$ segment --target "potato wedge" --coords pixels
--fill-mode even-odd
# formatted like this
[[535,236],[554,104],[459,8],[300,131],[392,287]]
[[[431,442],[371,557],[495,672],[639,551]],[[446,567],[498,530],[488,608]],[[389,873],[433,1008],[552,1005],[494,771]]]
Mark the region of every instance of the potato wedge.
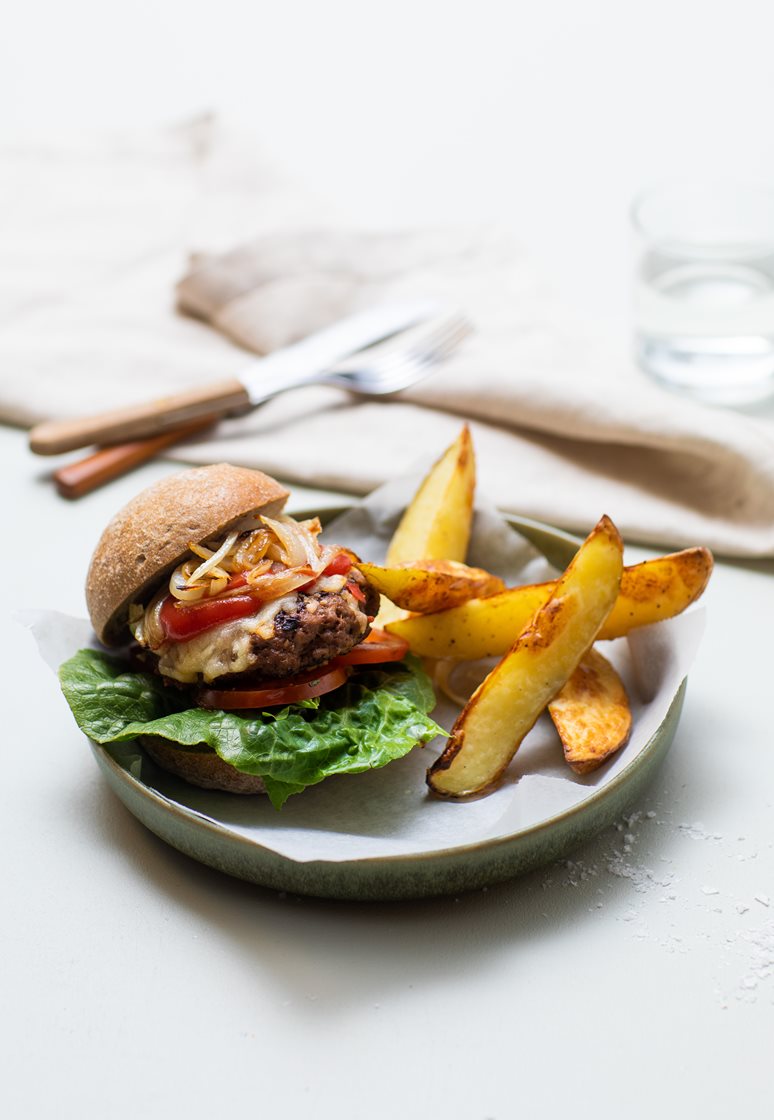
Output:
[[632,716],[627,694],[624,685],[615,669],[597,650],[592,648],[585,654],[576,670],[547,707],[562,743],[565,760],[575,773],[584,774],[593,771],[627,742],[631,731]]
[[[391,540],[387,553],[386,566],[391,567],[420,559],[444,559],[465,562],[472,524],[476,469],[474,449],[469,429],[466,424],[455,441],[429,471],[406,510]],[[387,624],[405,618],[405,611],[383,596],[375,624],[384,629]]]
[[455,723],[444,752],[428,771],[427,780],[431,790],[444,797],[464,797],[484,793],[494,787],[543,709],[567,681],[594,640],[617,597],[621,578],[623,543],[611,519],[604,517],[585,541],[550,596],[522,630],[511,649],[476,690]]
[[[531,617],[550,597],[556,586],[553,581],[510,589],[485,599],[472,599],[457,608],[391,622],[386,628],[408,640],[411,651],[421,656],[443,659],[450,658],[476,660],[484,657],[501,656]],[[634,628],[678,615],[701,596],[711,574],[713,561],[708,549],[697,547],[624,568],[618,598],[600,633],[599,638],[611,639],[625,635]]]
[[470,432],[466,424],[456,440],[430,470],[405,512],[393,536],[387,554],[386,564],[390,567],[409,561],[420,559],[446,559],[465,562],[471,529],[475,483],[475,458]]
[[420,656],[441,659],[476,660],[487,657],[503,656],[531,618],[549,599],[556,586],[554,582],[511,589],[484,599],[472,599],[460,606],[426,615],[419,615],[390,622],[385,628],[406,639],[412,652]]
[[432,559],[409,562],[391,568],[368,563],[358,563],[363,574],[376,589],[398,607],[414,612],[424,613],[446,609],[462,604],[472,598],[483,598],[506,589],[501,579],[481,569],[469,567],[457,561]]
[[703,547],[694,547],[625,568],[617,601],[600,634],[600,638],[611,639],[626,635],[632,629],[678,615],[702,595],[712,574],[714,561],[710,551]]

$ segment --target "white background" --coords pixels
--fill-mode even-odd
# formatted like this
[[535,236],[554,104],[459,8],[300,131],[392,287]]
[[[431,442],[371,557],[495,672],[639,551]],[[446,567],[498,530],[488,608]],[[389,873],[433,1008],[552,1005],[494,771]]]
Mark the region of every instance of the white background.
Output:
[[[158,464],[75,507],[56,501],[19,433],[1,432],[0,458],[10,488],[12,542],[21,561],[4,577],[4,859],[5,863],[3,1095],[14,1117],[254,1116],[506,1118],[516,1116],[768,1116],[774,987],[773,756],[770,733],[772,564],[720,566],[708,598],[709,626],[675,747],[636,819],[579,852],[580,866],[550,869],[485,893],[406,906],[344,906],[275,896],[202,869],[148,835],[109,794],[30,645],[7,620],[11,607],[35,604],[82,612],[80,580],[99,528],[115,505],[169,466]],[[621,340],[626,334],[627,208],[633,193],[650,183],[685,173],[774,179],[774,15],[769,3],[735,2],[354,3],[71,3],[6,3],[0,40],[0,125],[5,136],[113,125],[140,127],[216,110],[253,133],[276,166],[366,227],[469,220],[504,223],[517,231],[562,293]]]
[[0,47],[0,123],[19,132],[168,123],[214,109],[255,135],[275,165],[364,226],[473,220],[505,223],[516,229],[560,287],[614,329],[626,316],[628,204],[636,191],[667,178],[695,174],[756,179],[774,176],[772,16],[767,0],[574,0],[453,2],[344,0],[267,2],[263,0],[138,0],[130,5],[96,0],[28,0],[6,7]]

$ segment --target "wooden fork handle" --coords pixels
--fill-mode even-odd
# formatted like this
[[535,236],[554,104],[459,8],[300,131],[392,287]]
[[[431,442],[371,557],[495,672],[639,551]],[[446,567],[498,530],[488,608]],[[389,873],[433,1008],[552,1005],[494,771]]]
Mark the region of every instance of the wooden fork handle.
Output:
[[53,477],[60,495],[70,499],[79,498],[152,458],[159,452],[176,443],[209,427],[218,417],[210,416],[156,437],[106,447],[87,457],[64,466],[54,472]]
[[55,454],[94,444],[118,443],[161,434],[196,420],[245,410],[251,406],[247,391],[238,379],[230,379],[180,394],[159,399],[149,402],[80,419],[43,422],[30,431],[29,444],[32,451],[42,455]]

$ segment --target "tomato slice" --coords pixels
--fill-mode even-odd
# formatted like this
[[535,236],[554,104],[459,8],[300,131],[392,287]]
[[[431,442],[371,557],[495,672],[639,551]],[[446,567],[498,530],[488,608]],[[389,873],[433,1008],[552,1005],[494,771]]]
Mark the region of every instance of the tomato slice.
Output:
[[232,591],[238,587],[245,586],[247,582],[247,572],[239,572],[231,576],[226,586],[221,594]]
[[359,603],[366,603],[366,596],[362,588],[358,584],[353,581],[348,581],[345,586],[345,588]]
[[349,669],[344,665],[328,663],[323,667],[285,679],[265,681],[255,688],[205,689],[198,693],[198,703],[202,708],[228,710],[255,709],[288,704],[322,695],[344,685],[349,675]]
[[409,650],[408,642],[402,638],[380,629],[371,629],[366,639],[347,653],[336,658],[337,663],[345,665],[376,664],[402,660]]
[[247,594],[201,600],[191,604],[180,603],[170,595],[164,601],[159,612],[159,619],[166,638],[175,641],[185,641],[214,626],[253,614],[258,608],[259,602],[255,596]]
[[343,552],[335,556],[329,563],[324,570],[322,574],[327,576],[339,574],[347,574],[351,569],[353,565],[350,557],[347,553]]

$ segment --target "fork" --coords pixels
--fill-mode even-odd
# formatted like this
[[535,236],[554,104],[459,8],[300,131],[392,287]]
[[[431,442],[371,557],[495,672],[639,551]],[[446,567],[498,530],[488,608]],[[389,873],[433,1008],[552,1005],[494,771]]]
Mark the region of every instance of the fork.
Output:
[[286,391],[317,384],[339,387],[360,396],[386,396],[408,388],[429,374],[436,363],[446,358],[472,329],[467,320],[459,313],[448,313],[427,320],[360,351],[328,368],[310,373],[297,374],[285,367],[265,374],[252,404],[261,404]]
[[[428,320],[338,363],[335,368],[296,378],[285,376],[268,379],[261,395],[263,403],[287,390],[315,384],[335,386],[364,397],[392,395],[417,383],[429,374],[435,365],[447,358],[471,331],[471,324],[458,312]],[[105,447],[93,454],[60,468],[52,474],[59,493],[68,498],[80,497],[152,458],[161,451],[208,428],[220,419],[220,415],[210,415],[153,437]]]
[[456,313],[435,318],[407,330],[389,340],[375,345],[338,364],[335,370],[323,371],[309,380],[313,382],[340,387],[357,395],[370,396],[390,395],[416,384],[431,372],[434,365],[447,358],[472,330],[470,323],[460,314]]

